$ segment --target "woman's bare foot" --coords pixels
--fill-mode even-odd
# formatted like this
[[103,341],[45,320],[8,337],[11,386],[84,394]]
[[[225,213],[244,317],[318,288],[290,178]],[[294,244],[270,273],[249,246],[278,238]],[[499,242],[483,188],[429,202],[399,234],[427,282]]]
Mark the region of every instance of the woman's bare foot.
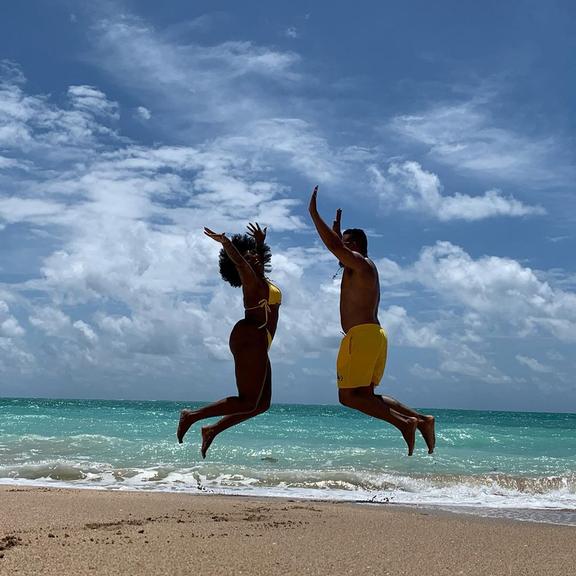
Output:
[[418,418],[406,418],[407,421],[404,430],[402,430],[402,434],[408,446],[408,454],[410,457],[413,453],[415,444],[415,438],[416,430],[418,426]]
[[177,438],[179,443],[182,443],[185,435],[189,429],[196,421],[195,416],[195,412],[185,409],[181,411],[177,431]]
[[435,446],[435,420],[433,416],[427,415],[429,416],[423,416],[423,420],[418,423],[418,429],[423,437],[425,441],[428,448],[428,453],[431,454],[433,453]]
[[216,437],[217,433],[213,427],[209,426],[206,426],[201,429],[202,438],[201,455],[204,460],[206,456],[206,453],[215,437]]

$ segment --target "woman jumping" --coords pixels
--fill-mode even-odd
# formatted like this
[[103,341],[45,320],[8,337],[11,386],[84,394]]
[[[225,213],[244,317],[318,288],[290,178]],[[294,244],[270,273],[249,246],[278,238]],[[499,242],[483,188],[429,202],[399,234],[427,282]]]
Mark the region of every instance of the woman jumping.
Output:
[[224,416],[214,424],[202,428],[202,442],[201,453],[203,458],[215,437],[224,430],[268,410],[271,400],[271,370],[268,351],[276,331],[281,295],[280,290],[266,278],[265,272],[269,271],[271,252],[265,241],[267,228],[261,229],[257,223],[248,225],[248,234],[235,234],[229,240],[224,233],[218,234],[205,227],[203,233],[223,245],[219,258],[220,271],[222,278],[234,287],[242,287],[245,317],[236,323],[231,333],[229,343],[234,359],[238,395],[229,397],[197,410],[182,410],[177,431],[177,437],[180,444],[191,426],[199,420],[217,416]]

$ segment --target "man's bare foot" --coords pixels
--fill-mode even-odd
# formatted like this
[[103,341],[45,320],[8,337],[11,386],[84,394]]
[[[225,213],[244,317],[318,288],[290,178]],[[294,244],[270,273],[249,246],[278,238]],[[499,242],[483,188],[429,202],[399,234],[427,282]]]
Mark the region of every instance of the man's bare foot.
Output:
[[182,443],[185,435],[189,429],[196,421],[194,412],[190,410],[185,409],[181,411],[177,431],[177,438],[179,443]]
[[204,460],[206,456],[206,453],[217,434],[213,427],[209,426],[206,426],[201,428],[202,438],[201,455]]
[[408,446],[408,454],[410,457],[413,453],[415,444],[415,438],[416,430],[418,426],[418,418],[406,418],[407,422],[405,428],[402,432],[402,434]]
[[428,448],[428,453],[431,454],[433,453],[435,446],[435,420],[433,416],[428,415],[423,417],[423,421],[421,420],[418,425],[418,429],[423,437],[425,441]]

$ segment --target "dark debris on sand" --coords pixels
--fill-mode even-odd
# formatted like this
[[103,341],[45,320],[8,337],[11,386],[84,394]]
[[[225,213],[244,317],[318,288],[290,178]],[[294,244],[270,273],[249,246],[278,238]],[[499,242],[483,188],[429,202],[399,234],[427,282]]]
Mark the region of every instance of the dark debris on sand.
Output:
[[18,545],[22,544],[22,539],[15,535],[7,535],[0,539],[0,558],[4,557],[2,551],[7,550]]

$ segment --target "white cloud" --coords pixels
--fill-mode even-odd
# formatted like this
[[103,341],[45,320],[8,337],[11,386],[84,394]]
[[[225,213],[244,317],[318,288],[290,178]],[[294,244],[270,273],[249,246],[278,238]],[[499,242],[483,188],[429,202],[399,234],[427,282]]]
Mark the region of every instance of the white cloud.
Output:
[[104,137],[113,139],[117,138],[115,130],[102,122],[114,123],[118,116],[116,104],[107,100],[104,94],[96,89],[86,86],[74,86],[69,89],[69,108],[58,107],[48,101],[46,97],[37,95],[29,96],[23,91],[24,77],[15,65],[0,67],[0,145],[5,152],[30,153],[42,154],[45,161],[57,158],[69,158],[81,156],[87,147],[95,148]]
[[544,365],[534,358],[528,357],[521,355],[516,355],[516,360],[521,364],[526,366],[535,372],[542,373],[550,373],[555,371],[551,367]]
[[119,118],[118,105],[117,103],[109,101],[104,93],[92,86],[80,85],[78,86],[70,86],[68,90],[68,95],[72,104],[72,107],[81,111],[99,116],[111,118],[115,120]]
[[492,96],[478,96],[474,100],[455,104],[439,104],[417,114],[396,116],[390,124],[392,130],[406,139],[424,145],[433,159],[456,169],[480,175],[519,183],[531,187],[537,185],[559,183],[565,184],[573,180],[574,171],[568,162],[561,161],[565,157],[562,144],[550,136],[538,138],[527,136],[505,127],[494,118],[490,110]]
[[382,323],[386,330],[398,344],[418,348],[438,348],[443,345],[444,340],[431,325],[421,325],[413,319],[409,317],[407,312],[404,308],[394,305],[385,310],[381,310],[379,315]]
[[349,154],[354,151],[350,149],[334,150],[310,123],[298,118],[269,118],[246,125],[240,135],[229,136],[216,140],[216,145],[224,150],[233,151],[240,155],[254,157],[256,161],[262,161],[283,166],[287,165],[297,172],[316,182],[332,183],[342,179],[344,170],[349,162]]
[[200,138],[205,146],[207,136],[213,139],[211,150],[251,159],[252,163],[284,169],[289,168],[316,182],[333,183],[341,179],[348,169],[365,162],[366,152],[353,147],[334,149],[313,121],[287,115],[286,98],[278,96],[277,86],[298,86],[303,78],[297,67],[301,58],[293,52],[275,50],[247,42],[230,42],[209,46],[189,43],[184,46],[135,17],[127,16],[120,21],[103,21],[96,27],[97,49],[93,57],[94,62],[117,80],[138,93],[138,98],[154,111],[155,118],[162,118],[162,123],[174,135],[196,143]]
[[152,114],[150,110],[147,108],[143,106],[138,106],[136,109],[136,117],[144,121],[148,121],[152,118]]
[[0,218],[6,222],[10,223],[28,221],[32,222],[35,221],[46,222],[61,213],[65,208],[65,206],[56,202],[41,200],[12,197],[10,198],[0,198]]
[[[218,245],[201,234],[203,224],[229,232],[240,231],[249,219],[270,226],[271,234],[301,229],[305,226],[293,210],[299,203],[289,195],[291,190],[275,180],[270,163],[276,155],[301,170],[313,169],[293,159],[304,145],[311,154],[315,145],[328,163],[330,154],[325,144],[311,134],[310,127],[297,121],[276,120],[266,125],[254,126],[271,150],[267,156],[244,140],[220,138],[193,146],[138,146],[120,139],[108,140],[100,122],[108,122],[119,111],[98,88],[82,86],[69,91],[70,110],[60,108],[46,97],[27,95],[19,86],[6,85],[14,106],[11,119],[34,145],[19,147],[19,159],[34,162],[26,174],[13,174],[11,184],[17,194],[0,198],[0,216],[6,223],[33,226],[35,230],[50,229],[54,248],[42,259],[39,276],[14,287],[21,293],[21,310],[27,318],[32,344],[28,352],[5,340],[3,358],[14,358],[17,353],[31,366],[44,366],[56,381],[64,373],[78,376],[88,371],[92,380],[105,372],[113,381],[122,374],[132,383],[135,377],[184,379],[204,366],[197,390],[211,372],[210,361],[229,359],[228,340],[230,329],[243,314],[239,292],[221,285],[217,267]],[[307,355],[317,356],[329,344],[332,349],[339,332],[337,298],[327,289],[319,297],[328,304],[316,318],[309,314],[310,302],[317,297],[316,288],[301,272],[325,260],[325,253],[290,250],[284,253],[275,252],[275,277],[288,295],[274,352],[277,361],[290,362]],[[62,136],[61,124],[41,123],[38,118],[62,118],[70,112],[70,118],[90,118],[90,138],[70,139],[83,154],[82,161],[56,148],[50,157],[44,154],[46,144]],[[25,336],[12,316],[0,320],[1,334]],[[36,137],[39,132],[44,141],[40,148]],[[317,326],[324,327],[319,340]]]
[[474,259],[460,247],[444,241],[422,249],[418,259],[414,264],[403,268],[392,262],[385,260],[384,279],[387,284],[417,283],[434,293],[438,299],[451,307],[462,307],[474,316],[465,315],[473,322],[466,321],[467,328],[472,331],[479,327],[484,330],[489,326],[498,326],[510,335],[525,337],[541,329],[562,341],[576,342],[576,294],[552,287],[548,282],[541,280],[536,272],[512,259],[494,256],[485,256]]
[[402,163],[391,163],[386,172],[382,172],[377,166],[369,167],[373,187],[378,194],[384,207],[431,216],[441,221],[460,220],[474,221],[499,216],[512,216],[541,215],[545,213],[542,207],[528,206],[511,197],[505,198],[497,190],[490,190],[479,196],[471,196],[458,193],[451,196],[442,195],[443,188],[437,175],[424,170],[418,162],[406,162]]
[[5,378],[10,376],[16,379],[20,377],[25,376],[33,372],[36,367],[35,357],[16,344],[13,338],[9,338],[0,336],[0,367]]
[[[298,204],[287,187],[271,177],[271,166],[282,164],[303,175],[320,174],[320,179],[343,178],[338,164],[366,161],[367,151],[346,149],[336,154],[308,123],[298,119],[272,118],[245,124],[243,130],[194,146],[139,146],[117,140],[101,149],[98,119],[115,114],[104,94],[93,88],[75,91],[82,103],[75,108],[91,113],[94,142],[83,140],[84,162],[80,164],[61,157],[58,176],[46,179],[40,171],[26,175],[27,197],[1,199],[0,213],[7,223],[26,223],[41,227],[58,225],[60,245],[42,261],[42,278],[28,281],[23,287],[41,292],[52,305],[40,307],[30,304],[29,325],[51,339],[47,349],[34,351],[40,366],[53,350],[52,370],[81,371],[87,364],[97,371],[108,370],[118,374],[173,374],[175,378],[189,374],[207,353],[216,364],[228,358],[227,345],[229,329],[242,314],[238,293],[220,285],[216,266],[217,246],[198,233],[203,225],[227,231],[239,230],[244,220],[260,220],[275,232],[301,230],[305,224],[292,212]],[[294,248],[274,253],[274,278],[286,292],[279,331],[272,354],[276,363],[293,365],[298,359],[313,360],[337,349],[339,338],[338,283],[330,279],[337,263],[324,250]],[[439,374],[456,374],[494,383],[510,381],[479,352],[469,347],[479,327],[469,320],[459,333],[448,333],[443,322],[422,322],[394,303],[381,311],[381,318],[396,346],[435,351]],[[423,252],[418,263],[407,269],[388,259],[382,267],[383,286],[434,278],[434,267],[440,268],[450,254],[466,262],[467,255],[446,243],[445,254]],[[33,99],[39,110],[59,116],[62,111],[45,99],[21,94],[20,100]],[[72,317],[65,308],[89,305],[95,311],[88,315]],[[21,121],[22,128],[33,136],[38,128],[30,115]],[[42,156],[30,153],[37,167],[42,167]],[[464,292],[453,279],[454,291]],[[477,304],[470,312],[484,312]],[[432,273],[425,267],[431,259]],[[478,297],[475,286],[469,292]]]
[[68,332],[72,324],[70,318],[63,312],[60,309],[52,307],[43,307],[38,309],[28,318],[31,325],[41,330],[49,336],[57,336],[62,335]]
[[73,327],[85,338],[87,342],[94,344],[98,341],[98,336],[95,332],[92,327],[82,320],[79,320],[73,323]]
[[20,325],[16,318],[10,313],[10,309],[8,303],[3,300],[0,300],[0,337],[7,338],[16,338],[24,335],[25,331]]
[[476,349],[471,348],[459,332],[455,332],[454,326],[448,326],[440,320],[433,322],[424,323],[409,315],[405,309],[392,304],[388,309],[380,309],[379,318],[389,336],[390,341],[395,346],[401,346],[420,349],[429,349],[435,351],[438,361],[438,369],[417,367],[415,364],[409,371],[420,378],[428,377],[437,380],[442,374],[472,377],[476,380],[499,384],[509,382],[510,378],[502,372],[490,361]]
[[298,31],[295,27],[289,27],[285,29],[284,34],[287,38],[294,39],[296,39],[300,37],[300,33]]
[[[0,320],[0,366],[24,371],[40,365],[62,382],[62,378],[105,382],[131,396],[140,381],[174,382],[177,396],[190,385],[190,397],[215,397],[214,383],[233,381],[228,342],[229,330],[243,313],[240,293],[221,283],[217,268],[218,246],[200,234],[203,224],[229,232],[240,231],[248,219],[270,226],[274,269],[272,277],[285,292],[279,329],[271,354],[276,367],[293,377],[326,375],[327,358],[335,356],[339,341],[338,282],[331,279],[338,263],[320,248],[285,248],[289,242],[302,243],[287,233],[305,230],[299,195],[289,185],[306,178],[335,186],[352,182],[361,189],[366,181],[366,167],[376,162],[374,150],[351,146],[335,147],[311,114],[305,119],[297,116],[306,106],[285,96],[303,84],[298,55],[245,42],[205,46],[179,43],[136,18],[120,17],[97,26],[94,60],[143,105],[129,111],[143,121],[151,118],[165,130],[159,140],[170,144],[147,146],[128,141],[115,131],[121,108],[95,86],[75,86],[54,97],[26,93],[22,75],[15,66],[5,74],[0,97],[0,140],[4,144],[0,167],[10,171],[10,179],[1,180],[0,215],[6,228],[15,225],[49,237],[34,278],[13,286],[18,302]],[[432,315],[410,303],[400,308],[391,297],[381,309],[381,318],[395,347],[405,348],[415,358],[412,373],[454,381],[463,374],[468,382],[511,382],[492,356],[485,337],[494,324],[507,324],[515,335],[537,331],[570,334],[574,324],[569,293],[556,290],[527,268],[496,258],[492,267],[448,243],[428,248],[411,267],[382,260],[382,286],[407,286],[440,304]],[[445,195],[437,178],[414,163],[397,163],[384,173],[396,209],[417,209],[440,220],[538,213],[538,209],[494,191],[479,196]],[[503,293],[512,292],[501,308],[489,302]],[[451,260],[470,276],[461,280],[451,268]],[[474,284],[475,274],[486,275],[485,284]],[[438,365],[422,369],[433,357]],[[498,285],[498,269],[507,281]]]
[[0,84],[4,84],[4,83],[20,85],[25,84],[26,79],[21,69],[15,62],[3,58],[0,62]]
[[299,77],[293,68],[300,58],[294,53],[277,51],[255,45],[249,42],[231,41],[211,46],[177,43],[136,17],[124,15],[121,19],[116,18],[99,22],[94,31],[98,45],[93,61],[111,74],[120,82],[138,91],[140,95],[154,100],[156,109],[169,109],[177,114],[179,125],[193,121],[204,127],[209,123],[225,123],[233,125],[240,120],[247,121],[269,116],[272,112],[271,101],[261,96],[257,87],[260,80],[282,83],[298,81]]
[[508,384],[512,382],[512,378],[500,370],[495,364],[475,349],[459,342],[454,338],[442,351],[442,360],[440,364],[440,370],[450,373],[456,374],[492,384]]

